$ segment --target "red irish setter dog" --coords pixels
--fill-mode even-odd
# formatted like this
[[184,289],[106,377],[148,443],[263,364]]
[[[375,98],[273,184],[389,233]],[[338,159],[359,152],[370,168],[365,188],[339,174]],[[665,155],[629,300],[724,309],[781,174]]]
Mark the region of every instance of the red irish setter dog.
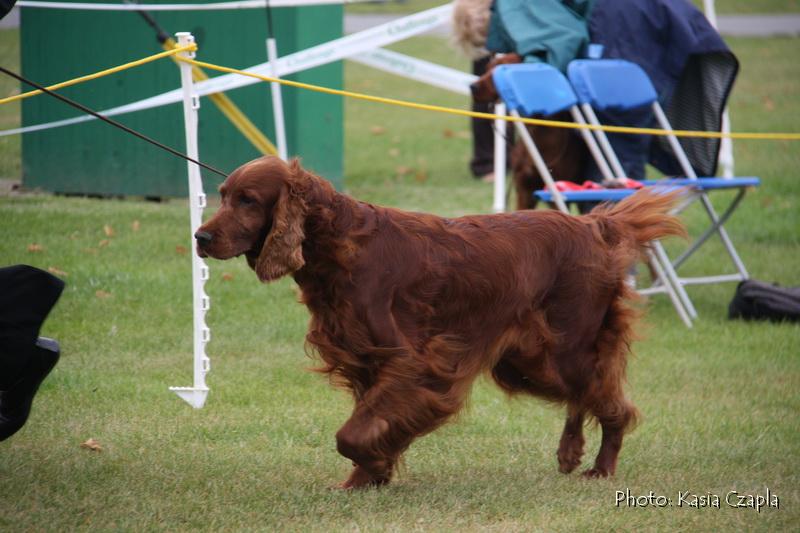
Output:
[[388,483],[399,458],[415,438],[435,430],[461,408],[475,378],[486,371],[505,392],[532,394],[567,406],[567,418],[557,455],[561,472],[570,473],[581,463],[584,417],[595,416],[602,428],[602,443],[594,466],[583,474],[591,478],[614,474],[625,429],[634,421],[637,411],[622,391],[634,313],[624,302],[631,292],[624,282],[627,269],[653,239],[684,233],[680,221],[667,213],[677,195],[642,191],[615,206],[598,209],[586,216],[570,216],[554,211],[520,211],[509,214],[467,216],[452,219],[372,205],[336,192],[328,182],[301,168],[296,160],[288,164],[275,157],[262,157],[239,168],[220,186],[221,207],[196,233],[198,254],[226,260],[243,254],[262,283],[292,274],[312,315],[307,340],[324,362],[322,370],[350,389],[356,404],[351,417],[336,434],[337,451],[354,462],[354,470],[341,487],[350,488]]

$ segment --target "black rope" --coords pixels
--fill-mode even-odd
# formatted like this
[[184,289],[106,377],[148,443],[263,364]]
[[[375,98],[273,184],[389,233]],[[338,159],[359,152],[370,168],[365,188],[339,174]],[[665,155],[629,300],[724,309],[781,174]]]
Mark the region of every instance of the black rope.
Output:
[[[156,33],[156,37],[159,43],[163,44],[172,37],[165,32],[152,15],[145,10],[141,9],[136,11],[144,20]],[[130,4],[134,5],[138,4],[138,0],[123,0],[125,4]]]
[[267,26],[268,38],[275,38],[273,26],[272,13],[270,4],[270,0],[266,0],[265,7],[266,14],[267,20]]
[[64,102],[78,109],[139,138],[175,155],[200,166],[223,177],[227,177],[227,174],[211,166],[194,159],[183,153],[161,143],[118,122],[102,115],[73,100],[52,91],[42,86],[4,68],[0,65],[0,71],[14,78]]
[[494,124],[491,125],[492,129],[495,134],[499,134],[508,144],[509,141],[509,137],[507,133],[501,133]]

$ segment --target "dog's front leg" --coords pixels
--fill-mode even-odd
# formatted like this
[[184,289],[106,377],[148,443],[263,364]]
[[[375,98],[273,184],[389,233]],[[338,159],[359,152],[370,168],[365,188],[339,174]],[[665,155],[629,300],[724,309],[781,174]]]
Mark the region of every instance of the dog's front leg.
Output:
[[[397,356],[383,364],[375,382],[357,404],[352,416],[336,434],[337,448],[340,453],[354,462],[356,467],[347,481],[339,486],[343,488],[353,488],[371,485],[381,485],[389,482],[395,465],[399,457],[416,437],[426,434],[440,425],[462,406],[472,376],[447,375],[440,370],[434,374],[423,357]],[[460,380],[464,386],[453,385]],[[424,386],[420,383],[427,383],[432,386]]]
[[354,469],[348,479],[339,485],[340,488],[349,489],[370,486],[378,486],[389,482],[396,459],[391,453],[387,437],[389,432],[389,423],[384,419],[373,414],[365,402],[361,401],[356,407],[352,416],[336,434],[337,448],[339,453],[353,461]]

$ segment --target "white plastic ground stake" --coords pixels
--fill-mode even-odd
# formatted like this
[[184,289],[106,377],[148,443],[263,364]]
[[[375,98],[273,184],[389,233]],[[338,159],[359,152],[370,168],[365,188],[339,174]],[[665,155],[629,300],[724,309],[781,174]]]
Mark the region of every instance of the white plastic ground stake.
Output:
[[[507,122],[499,118],[494,120],[494,177],[493,200],[493,212],[498,213],[506,212],[506,140]],[[506,112],[506,107],[504,103],[497,102],[495,105],[494,111],[497,116],[505,116]]]
[[[192,254],[193,304],[193,387],[171,387],[169,388],[193,407],[198,409],[203,407],[209,390],[205,381],[205,376],[210,370],[210,359],[206,356],[205,347],[210,339],[210,331],[205,322],[205,316],[210,306],[210,300],[204,290],[204,286],[209,276],[209,269],[203,260],[198,256],[194,244],[194,235],[201,224],[203,209],[206,205],[206,197],[203,191],[200,167],[195,163],[187,162],[188,168]],[[199,99],[194,90],[190,63],[179,62],[183,94],[183,105],[185,125],[186,152],[189,157],[199,161],[197,134]],[[186,46],[195,42],[193,36],[188,32],[181,32],[176,34],[179,46]],[[185,57],[194,58],[194,52],[182,52]]]

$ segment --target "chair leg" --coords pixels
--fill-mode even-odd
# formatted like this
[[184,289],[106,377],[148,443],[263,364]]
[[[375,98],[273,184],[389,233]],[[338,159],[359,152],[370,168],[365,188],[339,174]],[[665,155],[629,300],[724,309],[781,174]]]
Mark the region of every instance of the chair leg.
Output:
[[663,280],[665,289],[671,300],[679,316],[688,329],[692,327],[692,321],[675,289],[666,276],[663,265],[654,252],[648,250],[647,254],[652,266],[654,268],[659,279]]
[[693,319],[697,319],[697,312],[671,262],[663,246],[660,241],[654,241],[653,244],[655,253],[660,261],[663,267],[666,276],[666,280],[671,284],[682,303],[689,316]]

